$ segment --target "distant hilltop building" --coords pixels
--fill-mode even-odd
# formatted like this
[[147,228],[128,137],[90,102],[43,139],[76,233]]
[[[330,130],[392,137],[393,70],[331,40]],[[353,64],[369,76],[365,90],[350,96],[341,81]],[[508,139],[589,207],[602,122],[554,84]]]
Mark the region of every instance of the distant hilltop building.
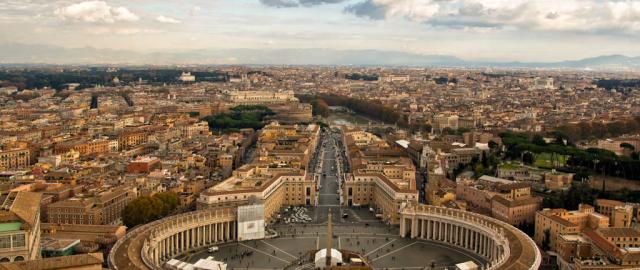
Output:
[[222,99],[233,106],[242,105],[253,105],[276,104],[285,103],[298,102],[298,100],[294,95],[294,91],[224,91]]
[[410,76],[408,75],[397,75],[390,74],[386,75],[383,75],[378,78],[378,81],[383,82],[407,82],[410,80]]
[[554,90],[555,88],[554,83],[554,79],[549,77],[550,78],[545,78],[536,77],[534,80],[533,85],[534,83],[534,89],[541,90]]
[[308,123],[312,121],[312,106],[307,103],[300,103],[298,99],[294,95],[293,91],[287,90],[289,91],[225,91],[221,98],[228,108],[229,108],[241,105],[263,105],[274,111],[278,118],[278,120],[284,123]]
[[195,75],[191,75],[191,73],[189,72],[183,72],[179,78],[178,79],[179,81],[186,82],[195,82],[196,78]]

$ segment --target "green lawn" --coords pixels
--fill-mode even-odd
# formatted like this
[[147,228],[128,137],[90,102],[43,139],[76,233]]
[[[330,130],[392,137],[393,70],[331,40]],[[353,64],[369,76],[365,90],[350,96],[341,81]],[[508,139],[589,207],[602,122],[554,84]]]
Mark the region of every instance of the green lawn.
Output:
[[[546,153],[541,153],[536,155],[534,165],[537,167],[542,168],[546,168],[550,169],[554,168],[554,162],[556,162],[557,167],[560,167],[565,165],[567,160],[567,156],[558,154],[554,155],[553,154],[544,152]],[[554,160],[552,162],[552,159],[556,159]]]

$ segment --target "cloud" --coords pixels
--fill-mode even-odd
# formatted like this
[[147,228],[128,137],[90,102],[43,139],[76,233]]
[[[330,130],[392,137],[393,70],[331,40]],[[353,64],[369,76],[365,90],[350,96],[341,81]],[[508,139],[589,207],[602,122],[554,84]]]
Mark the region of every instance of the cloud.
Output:
[[123,35],[144,34],[155,34],[162,33],[165,31],[157,29],[142,28],[130,27],[132,28],[124,27],[108,27],[101,26],[97,27],[89,27],[84,29],[87,33],[95,35],[113,34],[118,35]]
[[467,28],[513,28],[523,30],[569,32],[608,33],[635,33],[640,32],[640,1],[602,0],[566,0],[558,1],[536,0],[451,0],[447,1],[437,0],[359,0],[361,1],[347,6],[344,11],[360,17],[376,20],[381,20],[395,18],[402,18],[436,27]]
[[181,21],[177,19],[174,18],[161,15],[157,17],[156,16],[156,21],[164,23],[178,24],[182,22]]
[[64,20],[68,20],[78,22],[103,23],[125,22],[138,21],[139,17],[124,7],[112,7],[103,1],[85,1],[56,9],[54,12],[57,16]]
[[326,4],[334,4],[344,2],[348,0],[259,0],[262,4],[267,6],[281,8],[288,8],[304,6],[302,7],[308,7]]
[[195,16],[199,14],[202,10],[202,8],[198,6],[195,6],[191,9],[190,14],[191,16]]
[[354,14],[360,17],[366,17],[370,19],[377,20],[382,20],[386,18],[386,7],[382,5],[377,5],[371,0],[367,0],[360,3],[354,4],[349,6],[345,8],[345,12]]

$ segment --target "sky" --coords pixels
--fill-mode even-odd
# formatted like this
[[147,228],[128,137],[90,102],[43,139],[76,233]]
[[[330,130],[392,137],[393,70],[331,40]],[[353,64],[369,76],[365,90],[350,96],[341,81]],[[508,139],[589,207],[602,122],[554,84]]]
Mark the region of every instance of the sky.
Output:
[[53,0],[0,0],[0,43],[18,43],[52,45],[70,48],[87,47],[129,50],[140,52],[179,52],[203,49],[257,48],[262,49],[307,48],[352,49],[373,49],[437,55],[450,55],[470,60],[519,61],[535,62],[569,60],[611,54],[640,56],[640,0],[416,0],[115,0],[111,1]]

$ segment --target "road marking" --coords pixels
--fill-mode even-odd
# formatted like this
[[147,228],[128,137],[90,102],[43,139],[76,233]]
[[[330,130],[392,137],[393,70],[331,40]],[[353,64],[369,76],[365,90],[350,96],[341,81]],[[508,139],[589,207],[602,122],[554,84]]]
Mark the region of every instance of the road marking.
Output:
[[261,242],[267,245],[272,247],[277,250],[289,256],[290,256],[295,259],[297,259],[299,258],[295,256],[277,247],[262,240],[261,241]]
[[[235,267],[232,269],[243,270],[241,269],[250,270],[272,270],[275,268],[253,268],[255,267],[247,268],[241,268]],[[391,269],[393,268],[388,268]]]
[[[414,267],[405,267],[389,268],[383,268],[385,269],[392,270],[399,269],[397,270],[406,269],[424,269],[426,268],[421,266],[418,266]],[[236,267],[235,269],[237,269]]]
[[[364,255],[364,257],[366,257],[381,249],[397,240],[398,239],[395,239],[375,249]],[[360,237],[363,238],[365,237]]]
[[383,256],[375,258],[370,261],[373,262],[380,259],[385,257],[389,255],[397,252],[401,250],[411,246],[419,242],[413,242],[411,243],[406,245],[400,248],[394,250],[390,252],[383,255]]
[[286,263],[289,264],[292,262],[290,261],[288,261],[272,255],[260,250],[244,244],[242,243],[238,243],[241,245],[247,248],[251,249],[255,251],[263,254],[273,258],[277,259]]
[[463,255],[469,257],[478,264],[482,264],[482,262],[476,257],[476,254],[472,253],[471,254],[471,255],[462,251],[438,242],[420,239],[416,243],[428,244],[441,247]]
[[357,221],[362,222],[362,220],[358,214],[354,211],[351,209],[347,209],[356,219]]

